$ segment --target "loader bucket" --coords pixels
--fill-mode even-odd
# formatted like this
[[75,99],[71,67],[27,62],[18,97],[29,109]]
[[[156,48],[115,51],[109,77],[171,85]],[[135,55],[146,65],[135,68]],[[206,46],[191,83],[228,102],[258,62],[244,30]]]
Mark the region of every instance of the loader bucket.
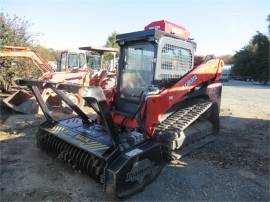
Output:
[[23,113],[30,114],[36,113],[38,110],[38,105],[35,99],[31,94],[24,90],[18,90],[18,91],[3,100],[3,101],[8,107],[17,112]]

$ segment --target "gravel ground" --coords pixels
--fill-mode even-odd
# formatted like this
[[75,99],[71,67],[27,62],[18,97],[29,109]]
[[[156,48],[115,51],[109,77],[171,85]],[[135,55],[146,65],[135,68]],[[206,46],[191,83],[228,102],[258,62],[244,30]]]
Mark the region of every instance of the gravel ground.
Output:
[[[224,84],[222,96],[221,117],[221,131],[217,140],[186,156],[180,162],[168,164],[157,179],[142,192],[131,197],[126,201],[200,201],[204,200],[211,201],[270,201],[269,186],[269,146],[270,88],[243,82],[231,81]],[[36,148],[34,136],[37,129],[37,124],[40,117],[14,114],[2,107],[1,114],[0,149],[1,153],[0,176],[0,201],[89,201],[96,200],[101,201],[118,200],[102,192],[102,187],[89,178],[73,170],[63,163]]]

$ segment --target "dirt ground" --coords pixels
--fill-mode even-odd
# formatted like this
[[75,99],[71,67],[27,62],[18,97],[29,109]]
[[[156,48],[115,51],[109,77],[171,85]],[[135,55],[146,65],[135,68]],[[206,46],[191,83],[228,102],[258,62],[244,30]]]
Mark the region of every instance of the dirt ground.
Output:
[[[270,201],[269,186],[269,140],[270,132],[269,128],[270,110],[270,88],[243,82],[231,81],[224,84],[222,96],[221,117],[221,128],[219,137],[215,141],[192,153],[182,159],[180,164],[168,164],[157,179],[142,192],[131,197],[126,201],[200,201],[204,200],[211,201]],[[34,135],[37,129],[38,122],[43,118],[38,116],[21,115],[13,113],[1,106],[0,141],[1,162],[0,167],[0,201],[99,201],[118,200],[104,193],[101,186],[86,176],[74,171],[70,167],[36,148]]]

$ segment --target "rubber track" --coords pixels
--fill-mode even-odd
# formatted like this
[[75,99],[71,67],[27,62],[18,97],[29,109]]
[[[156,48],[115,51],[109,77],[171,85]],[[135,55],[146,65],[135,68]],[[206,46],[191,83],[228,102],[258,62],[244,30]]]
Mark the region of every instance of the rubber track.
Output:
[[[158,125],[155,132],[163,143],[167,146],[166,147],[165,152],[164,150],[166,160],[175,160],[174,156],[178,156],[177,158],[180,158],[179,155],[173,152],[173,150],[176,150],[183,147],[188,148],[189,146],[193,147],[194,143],[196,143],[200,144],[199,141],[205,142],[203,141],[204,137],[199,137],[199,138],[195,140],[197,141],[193,140],[188,144],[182,145],[182,141],[178,141],[182,138],[186,138],[180,135],[182,135],[184,130],[188,127],[194,122],[205,112],[212,106],[212,102],[208,101],[203,102],[191,105],[188,106],[177,111],[172,114],[166,119]],[[187,153],[189,152],[184,152]]]
[[37,143],[39,147],[43,150],[47,151],[46,152],[55,154],[60,159],[68,163],[72,168],[88,175],[92,178],[102,183],[104,183],[104,175],[105,161],[89,153],[62,140],[57,137],[54,136],[46,133],[46,134],[42,133],[44,134],[38,134],[37,137]]

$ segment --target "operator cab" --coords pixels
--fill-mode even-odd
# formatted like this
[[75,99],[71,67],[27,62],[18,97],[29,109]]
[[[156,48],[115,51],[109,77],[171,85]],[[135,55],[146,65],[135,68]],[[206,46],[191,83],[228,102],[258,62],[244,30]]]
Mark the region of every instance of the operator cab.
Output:
[[186,74],[192,70],[196,45],[193,41],[189,40],[187,32],[184,28],[179,26],[177,28],[182,28],[182,35],[178,35],[160,30],[161,26],[154,26],[158,24],[160,25],[164,24],[163,30],[167,30],[166,27],[169,22],[165,21],[159,21],[150,24],[144,28],[147,30],[136,32],[117,35],[117,41],[120,47],[120,53],[116,94],[115,111],[124,114],[129,117],[133,117],[143,101],[145,96],[153,91],[156,91],[169,83],[174,84]]
[[60,64],[58,64],[57,72],[65,72],[70,71],[70,72],[74,71],[78,69],[82,69],[87,67],[86,64],[86,58],[85,53],[79,52],[81,53],[76,52],[64,51],[62,51],[60,57]]
[[[115,66],[115,62],[116,54],[118,51],[118,49],[116,48],[102,47],[98,47],[88,46],[86,47],[80,47],[79,50],[82,50],[87,51],[86,57],[87,65],[90,68],[94,70],[98,70],[105,69],[110,71],[114,70]],[[104,66],[104,54],[106,53],[113,56],[112,57],[112,62],[111,67],[108,63],[107,66]]]
[[[118,48],[98,47],[86,46],[88,47],[79,47],[79,52],[62,51],[60,57],[60,64],[58,64],[57,72],[75,72],[78,70],[87,69],[89,68],[93,70],[98,70],[103,69],[114,70],[116,53],[118,52]],[[106,69],[103,64],[103,58],[105,53],[109,53],[112,54],[112,66],[107,65]]]

